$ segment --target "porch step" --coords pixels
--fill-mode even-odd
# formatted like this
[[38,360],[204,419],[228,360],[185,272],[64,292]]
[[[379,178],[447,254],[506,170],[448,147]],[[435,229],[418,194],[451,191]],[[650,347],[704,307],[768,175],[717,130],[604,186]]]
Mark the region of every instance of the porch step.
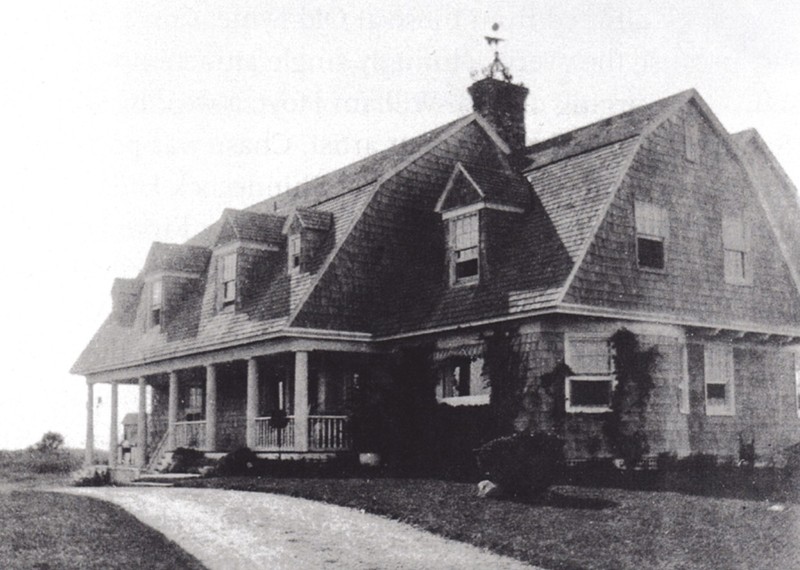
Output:
[[201,476],[199,474],[181,473],[146,473],[148,474],[143,474],[134,480],[134,483],[142,484],[161,485],[171,486],[176,481],[193,479]]
[[173,487],[175,483],[169,482],[162,482],[140,481],[134,481],[126,486],[141,487]]

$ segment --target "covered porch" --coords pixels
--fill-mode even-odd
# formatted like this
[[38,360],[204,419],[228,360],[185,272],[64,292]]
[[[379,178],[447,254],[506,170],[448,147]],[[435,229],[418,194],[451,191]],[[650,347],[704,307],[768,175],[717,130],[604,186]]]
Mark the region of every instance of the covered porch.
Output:
[[[178,448],[192,448],[211,454],[226,453],[245,446],[259,453],[282,453],[321,457],[353,450],[350,415],[359,390],[375,380],[372,367],[374,356],[362,353],[315,350],[293,350],[239,359],[222,360],[172,369],[142,376],[111,381],[111,423],[109,465],[116,468],[120,456],[118,430],[118,386],[128,384],[138,384],[138,430],[133,452],[133,465],[139,469],[152,468],[161,456]],[[87,379],[87,438],[86,461],[90,465],[94,460],[93,380]]]

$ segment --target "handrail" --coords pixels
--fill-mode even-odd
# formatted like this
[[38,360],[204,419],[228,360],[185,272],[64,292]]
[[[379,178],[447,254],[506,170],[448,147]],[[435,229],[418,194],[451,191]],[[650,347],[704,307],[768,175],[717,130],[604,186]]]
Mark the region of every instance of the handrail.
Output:
[[160,460],[167,442],[170,431],[168,427],[167,429],[156,447],[147,464],[145,470],[149,472],[154,470],[157,464]]

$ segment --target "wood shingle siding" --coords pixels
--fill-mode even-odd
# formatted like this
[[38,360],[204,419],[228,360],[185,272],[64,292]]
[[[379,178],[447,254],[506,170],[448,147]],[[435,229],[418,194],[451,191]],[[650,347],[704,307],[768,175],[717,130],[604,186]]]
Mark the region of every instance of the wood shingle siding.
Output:
[[[565,302],[630,310],[673,314],[689,319],[721,323],[767,321],[773,324],[791,326],[800,320],[800,299],[772,230],[741,165],[693,106],[688,106],[643,141],[565,297]],[[666,265],[664,272],[645,272],[636,266],[633,204],[637,198],[663,206],[669,212],[670,236],[665,253]],[[723,260],[722,219],[726,212],[743,212],[752,223],[753,286],[726,284]],[[683,121],[698,122],[701,151],[696,162],[687,161],[684,154]]]

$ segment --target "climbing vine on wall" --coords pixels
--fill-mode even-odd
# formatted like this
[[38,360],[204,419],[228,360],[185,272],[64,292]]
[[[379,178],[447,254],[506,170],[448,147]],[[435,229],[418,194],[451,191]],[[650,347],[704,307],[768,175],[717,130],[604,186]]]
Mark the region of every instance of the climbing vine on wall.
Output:
[[655,346],[643,350],[635,334],[623,328],[617,331],[610,339],[613,349],[617,383],[612,396],[611,411],[604,419],[603,431],[615,455],[625,460],[626,465],[636,465],[649,451],[649,445],[645,428],[648,405],[654,385],[654,375],[659,354]]
[[516,330],[498,330],[486,340],[486,364],[488,369],[491,386],[492,408],[494,412],[497,429],[499,434],[512,434],[515,430],[515,419],[521,410],[521,401],[528,368],[527,360],[515,341],[518,337]]

